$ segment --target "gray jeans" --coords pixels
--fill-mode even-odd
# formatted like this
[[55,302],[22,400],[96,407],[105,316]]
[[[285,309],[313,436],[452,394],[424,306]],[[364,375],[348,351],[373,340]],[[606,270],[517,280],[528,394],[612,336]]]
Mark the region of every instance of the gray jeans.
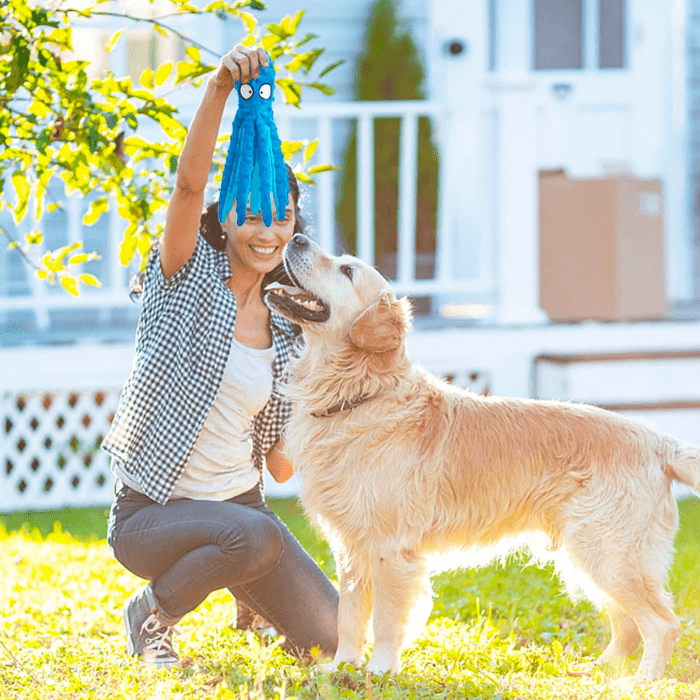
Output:
[[319,647],[324,656],[333,655],[337,644],[337,622],[338,592],[282,522],[266,504],[258,487],[226,501],[178,499],[162,505],[123,485],[111,506],[108,534],[108,542],[117,560],[135,575],[150,581],[157,599],[167,617],[178,618],[194,609],[214,590],[228,588],[236,598],[261,615],[286,637],[285,648],[302,657],[314,647]]

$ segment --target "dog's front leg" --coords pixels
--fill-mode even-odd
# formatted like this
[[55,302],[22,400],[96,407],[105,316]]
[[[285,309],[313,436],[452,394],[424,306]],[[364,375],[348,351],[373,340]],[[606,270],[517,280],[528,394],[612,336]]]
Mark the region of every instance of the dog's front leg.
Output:
[[374,590],[374,649],[367,666],[369,673],[382,674],[388,671],[395,673],[400,669],[400,656],[403,646],[420,633],[432,608],[432,594],[426,561],[418,555],[408,550],[384,552],[375,556],[372,562],[372,582]]
[[327,666],[325,670],[334,671],[343,663],[349,663],[358,668],[363,660],[363,653],[372,610],[373,600],[371,581],[368,575],[352,568],[340,567],[339,578],[338,645],[333,662]]

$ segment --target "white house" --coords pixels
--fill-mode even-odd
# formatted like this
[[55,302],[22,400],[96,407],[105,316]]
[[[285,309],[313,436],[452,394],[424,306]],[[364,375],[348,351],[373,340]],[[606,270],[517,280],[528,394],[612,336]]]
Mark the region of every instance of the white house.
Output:
[[[373,262],[373,120],[382,116],[401,116],[400,202],[396,289],[410,296],[432,298],[431,313],[418,317],[408,346],[415,360],[455,382],[489,393],[589,401],[634,415],[680,437],[700,442],[700,283],[700,239],[694,235],[700,152],[695,104],[700,93],[700,3],[696,0],[402,0],[398,5],[424,57],[430,99],[420,102],[354,103],[354,64],[361,50],[372,1],[268,0],[261,22],[274,21],[305,6],[304,30],[317,34],[330,62],[343,58],[348,62],[328,77],[337,89],[335,98],[310,99],[299,112],[277,107],[276,118],[282,137],[320,138],[319,161],[339,162],[351,121],[358,125],[358,255]],[[116,251],[121,225],[115,215],[84,231],[79,220],[88,203],[72,197],[63,211],[47,216],[43,224],[50,248],[80,238],[104,256],[94,267],[106,284],[77,301],[33,281],[14,253],[0,253],[0,359],[3,459],[0,469],[0,511],[109,502],[111,480],[105,456],[97,449],[129,369],[138,307],[127,298],[127,272],[119,267]],[[551,322],[540,305],[540,171],[562,170],[577,181],[627,174],[661,181],[662,201],[644,199],[644,215],[655,217],[663,232],[663,251],[657,261],[669,310],[655,320]],[[440,155],[440,185],[435,271],[432,279],[416,279],[415,198],[417,117],[431,117]],[[109,58],[113,71],[139,73],[152,58],[176,58],[183,48],[175,41],[154,40],[137,25],[130,27]],[[339,177],[328,173],[308,197],[307,212],[320,242],[331,251],[337,246],[334,207]],[[239,39],[240,30],[231,22],[209,19],[188,24],[186,32],[221,54]],[[119,25],[85,27],[83,44],[100,67],[109,59],[97,49]],[[183,115],[192,114],[197,93],[186,90],[176,96]],[[159,1],[123,0],[124,7],[159,13]]]

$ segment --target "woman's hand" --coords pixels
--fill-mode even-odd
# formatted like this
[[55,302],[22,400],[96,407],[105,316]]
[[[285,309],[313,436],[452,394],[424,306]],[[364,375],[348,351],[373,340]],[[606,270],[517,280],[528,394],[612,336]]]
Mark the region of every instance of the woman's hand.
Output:
[[269,67],[269,58],[263,47],[250,47],[238,45],[223,57],[209,80],[216,88],[230,91],[234,89],[235,82],[240,80],[243,84],[259,76],[261,66]]
[[278,483],[283,483],[293,476],[294,470],[292,463],[284,454],[284,445],[282,440],[279,440],[273,448],[265,456],[267,470]]

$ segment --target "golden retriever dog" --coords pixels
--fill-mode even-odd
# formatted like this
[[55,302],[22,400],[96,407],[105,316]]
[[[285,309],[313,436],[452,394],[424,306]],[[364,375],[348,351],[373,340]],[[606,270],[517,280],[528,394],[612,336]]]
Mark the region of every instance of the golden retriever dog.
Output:
[[613,636],[600,661],[627,656],[645,643],[638,676],[661,677],[681,630],[665,589],[678,515],[670,483],[675,480],[700,490],[700,450],[613,413],[595,407],[562,402],[480,396],[445,383],[410,361],[405,345],[411,312],[406,299],[397,300],[389,284],[374,268],[351,256],[328,256],[311,240],[297,233],[285,249],[285,266],[295,286],[275,284],[268,288],[267,305],[302,326],[306,343],[290,364],[288,390],[296,405],[285,435],[285,451],[302,473],[302,503],[331,545],[336,560],[340,592],[338,622],[339,644],[331,669],[345,662],[360,667],[372,617],[374,645],[366,670],[376,673],[399,671],[401,650],[424,624],[432,607],[430,574],[439,568],[441,555],[461,553],[463,562],[479,562],[502,546],[529,544],[541,558],[553,561],[570,589],[580,589],[608,612]]

